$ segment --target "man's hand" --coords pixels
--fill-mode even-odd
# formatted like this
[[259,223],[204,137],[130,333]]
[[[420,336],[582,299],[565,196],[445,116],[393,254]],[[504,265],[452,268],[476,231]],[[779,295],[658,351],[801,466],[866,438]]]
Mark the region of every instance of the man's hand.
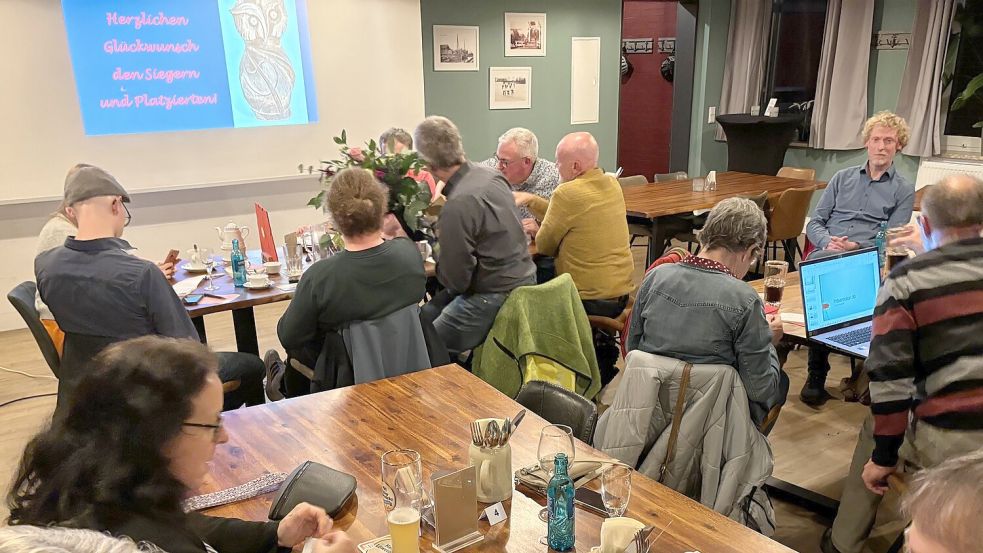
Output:
[[277,530],[278,544],[283,547],[293,547],[303,542],[309,537],[321,538],[327,536],[333,526],[333,522],[323,508],[317,507],[303,501],[292,509],[280,522]]
[[883,467],[872,462],[868,461],[864,467],[862,476],[865,486],[873,493],[880,495],[884,495],[888,488],[887,479],[890,475],[896,472],[896,467]]
[[825,249],[832,251],[851,251],[859,248],[859,244],[851,241],[845,236],[832,236],[830,241]]
[[357,549],[354,543],[348,535],[342,531],[336,531],[328,534],[314,543],[313,548],[313,553],[357,553]]
[[166,262],[158,262],[157,265],[167,279],[172,279],[174,275],[175,271],[174,263]]
[[539,223],[533,218],[522,219],[522,225],[525,232],[530,238],[534,239],[540,227]]
[[770,330],[772,334],[772,345],[777,346],[782,339],[784,334],[783,325],[780,314],[776,313],[766,315],[766,319]]
[[514,199],[517,206],[520,207],[526,206],[537,197],[533,194],[525,192],[513,192]]
[[897,248],[901,248],[905,247],[913,251],[917,254],[921,254],[925,252],[925,248],[922,239],[921,233],[915,224],[908,224],[899,228],[898,233],[887,243],[888,247]]

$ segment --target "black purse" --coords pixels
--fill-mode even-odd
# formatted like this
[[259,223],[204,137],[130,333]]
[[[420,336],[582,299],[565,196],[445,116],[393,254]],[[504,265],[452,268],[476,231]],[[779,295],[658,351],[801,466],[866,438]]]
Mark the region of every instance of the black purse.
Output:
[[306,502],[324,509],[330,516],[334,516],[344,508],[356,491],[356,479],[351,475],[312,461],[306,461],[292,471],[280,489],[271,506],[268,519],[281,520],[299,503]]

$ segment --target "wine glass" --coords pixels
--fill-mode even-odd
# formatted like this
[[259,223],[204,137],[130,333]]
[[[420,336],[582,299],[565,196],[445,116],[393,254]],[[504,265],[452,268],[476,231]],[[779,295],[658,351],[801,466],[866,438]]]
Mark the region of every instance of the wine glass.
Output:
[[627,509],[631,494],[631,481],[632,469],[623,465],[614,465],[603,472],[601,476],[602,498],[605,509],[611,517],[621,517]]
[[[557,453],[564,453],[568,459],[568,466],[572,467],[575,455],[575,450],[572,429],[565,425],[548,425],[542,429],[537,452],[540,467],[547,473],[547,482],[551,479],[554,471],[555,457]],[[539,518],[545,522],[548,517],[548,508],[543,508],[539,514]]]
[[216,262],[215,258],[212,256],[212,252],[207,248],[202,248],[199,250],[200,254],[200,261],[204,264],[206,271],[206,276],[207,284],[204,288],[205,291],[212,292],[218,290],[218,287],[214,285],[212,275]]

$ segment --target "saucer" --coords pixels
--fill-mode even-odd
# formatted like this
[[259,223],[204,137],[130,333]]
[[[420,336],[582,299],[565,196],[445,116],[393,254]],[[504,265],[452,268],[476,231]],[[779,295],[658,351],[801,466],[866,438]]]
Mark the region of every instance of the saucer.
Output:
[[245,288],[253,290],[260,290],[269,288],[273,285],[272,281],[267,280],[266,284],[258,285],[253,285],[247,281],[244,285]]
[[179,268],[189,273],[203,273],[207,272],[207,267],[204,265],[198,266],[194,266],[189,263],[185,263],[179,266],[181,267]]

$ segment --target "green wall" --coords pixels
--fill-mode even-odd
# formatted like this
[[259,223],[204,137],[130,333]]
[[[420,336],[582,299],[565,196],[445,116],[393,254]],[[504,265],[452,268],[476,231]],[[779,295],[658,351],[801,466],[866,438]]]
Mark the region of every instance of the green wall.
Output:
[[[621,10],[621,0],[421,0],[421,10],[426,114],[447,116],[459,126],[469,158],[482,161],[496,151],[498,137],[507,129],[517,126],[527,127],[538,135],[541,157],[553,159],[556,144],[566,133],[578,131],[590,131],[599,142],[601,167],[614,171],[617,155]],[[600,36],[601,40],[600,116],[597,124],[570,125],[571,36]],[[479,26],[479,72],[433,72],[433,24]],[[519,110],[489,110],[488,67],[532,66],[532,108]],[[546,13],[546,57],[504,57],[504,16],[505,12]]]
[[[691,174],[705,174],[710,170],[723,170],[727,165],[726,143],[714,141],[714,125],[705,124],[708,106],[719,106],[730,14],[730,0],[707,0],[700,2],[693,109],[690,167]],[[872,50],[869,73],[868,96],[868,110],[870,114],[883,110],[894,110],[907,57],[908,50]],[[828,180],[837,170],[862,163],[866,160],[866,150],[833,151],[790,146],[785,158],[785,165],[790,166],[815,168],[819,179]],[[916,0],[876,0],[873,25],[874,30],[910,32],[913,24]],[[895,162],[900,172],[913,183],[917,170],[919,157],[899,155]]]

